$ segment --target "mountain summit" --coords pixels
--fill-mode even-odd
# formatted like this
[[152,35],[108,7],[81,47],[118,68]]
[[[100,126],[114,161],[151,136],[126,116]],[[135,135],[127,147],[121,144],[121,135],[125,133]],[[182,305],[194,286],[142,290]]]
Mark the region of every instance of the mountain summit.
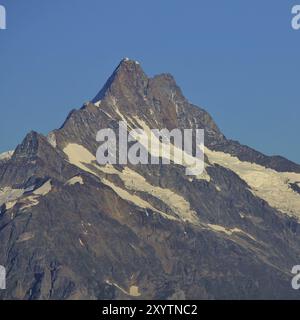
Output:
[[[171,75],[163,74],[150,78],[144,72],[139,63],[124,58],[95,98],[78,110],[71,111],[61,128],[54,130],[46,137],[31,131],[13,153],[0,159],[0,262],[7,270],[7,290],[0,291],[1,299],[244,299],[299,298],[298,294],[291,286],[291,268],[299,263],[300,247],[300,165],[280,157],[270,157],[225,137],[207,111],[192,104],[187,100]],[[126,121],[130,127],[148,130],[154,128],[205,129],[205,173],[195,177],[186,176],[184,166],[173,164],[100,166],[95,157],[98,146],[96,135],[101,128],[116,128],[119,121]]]
[[143,90],[147,82],[147,77],[141,67],[139,63],[136,61],[131,60],[127,58],[123,58],[113,73],[104,86],[101,90],[92,101],[95,103],[103,98],[108,91],[112,92],[120,90],[122,88],[126,88],[130,90],[133,86],[136,91]]

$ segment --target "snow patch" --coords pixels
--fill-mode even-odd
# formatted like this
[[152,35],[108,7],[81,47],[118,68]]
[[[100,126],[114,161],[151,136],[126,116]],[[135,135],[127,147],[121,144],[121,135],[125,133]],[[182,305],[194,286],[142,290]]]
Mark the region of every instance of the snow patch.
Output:
[[106,280],[106,283],[111,286],[115,286],[117,288],[125,294],[129,296],[137,297],[141,295],[139,292],[139,287],[134,285],[129,288],[129,292],[128,292],[117,284],[108,280]]
[[12,201],[5,203],[6,210],[12,209],[15,205],[17,203],[16,199],[15,201]]
[[129,295],[135,297],[137,297],[141,295],[139,291],[139,287],[134,285],[130,287],[129,290]]
[[74,177],[69,180],[68,180],[66,184],[69,185],[74,185],[78,183],[82,185],[84,184],[83,179],[81,176],[76,176]]
[[177,216],[181,220],[188,221],[195,224],[198,220],[197,213],[190,208],[189,202],[179,195],[170,189],[158,187],[151,184],[147,182],[145,178],[136,172],[126,167],[121,173],[118,171],[116,172],[123,181],[127,189],[147,193],[160,200],[168,206]]
[[33,232],[26,232],[22,234],[21,234],[18,239],[17,242],[22,242],[27,241],[33,239],[35,235],[34,234]]
[[108,186],[118,194],[123,200],[128,201],[143,209],[147,208],[159,213],[166,218],[176,220],[175,218],[151,206],[151,204],[137,196],[131,194],[127,191],[117,186],[108,180],[103,178],[101,179],[96,173],[85,165],[88,164],[93,165],[94,168],[103,171],[103,172],[116,174],[120,172],[110,165],[105,167],[101,167],[96,164],[92,163],[96,161],[95,155],[94,157],[87,149],[80,145],[76,144],[69,144],[63,149],[64,153],[68,156],[69,162],[75,165],[83,170],[88,172],[96,176],[100,179],[102,183]]
[[20,208],[21,211],[23,211],[27,209],[35,206],[39,204],[38,198],[40,197],[37,195],[33,195],[35,196],[29,196],[23,199],[22,200],[22,204]]
[[284,172],[278,172],[274,170],[257,164],[239,160],[238,158],[226,153],[216,151],[212,151],[205,147],[205,153],[208,157],[210,163],[217,164],[233,171],[251,187],[251,192],[256,196],[266,201],[270,206],[290,215],[300,218],[300,196],[290,188],[289,184],[300,181],[300,173]]
[[0,189],[0,206],[5,203],[6,203],[17,200],[19,198],[24,194],[24,189],[13,189],[9,187],[4,187],[6,188]]
[[[63,151],[69,157],[69,162],[90,173],[98,177],[98,175],[92,170],[85,165],[87,164],[91,164],[97,169],[108,174],[117,174],[123,181],[127,189],[148,193],[164,202],[177,215],[180,220],[189,221],[193,223],[198,222],[197,213],[190,209],[190,205],[184,198],[173,191],[165,188],[156,187],[147,182],[144,177],[127,167],[121,172],[115,169],[112,165],[100,166],[93,164],[96,159],[87,149],[80,145],[76,144],[69,144]],[[126,190],[116,185],[107,179],[102,178],[101,182],[105,184],[115,191],[122,199],[133,203],[139,207],[144,209],[148,208],[155,212],[158,212],[166,218],[174,220],[178,219],[155,208],[148,202],[137,196],[130,193]]]
[[214,231],[219,232],[225,233],[225,234],[230,236],[236,233],[240,233],[245,235],[255,241],[257,240],[249,234],[238,228],[226,228],[222,226],[213,224],[207,224],[208,227]]
[[[167,159],[175,163],[183,163],[183,159],[185,159],[187,164],[183,164],[185,168],[189,168],[192,172],[194,165],[188,165],[188,163],[193,163],[197,162],[200,167],[201,165],[200,160],[188,154],[183,150],[170,143],[167,144],[159,141],[160,140],[156,137],[147,124],[136,116],[134,116],[134,119],[137,123],[144,131],[147,134],[138,136],[139,142],[152,156]],[[202,174],[195,177],[202,180],[210,181],[210,177],[205,169]],[[150,149],[149,147],[149,141],[154,142]]]
[[33,192],[34,195],[39,195],[44,196],[50,192],[52,188],[51,181],[52,180],[49,180],[46,182],[40,187],[34,191]]
[[[13,189],[9,187],[5,187],[4,189],[0,189],[0,206],[4,204],[6,205],[6,209],[10,209],[14,207],[19,199],[23,196],[25,192],[31,192],[34,188],[34,186],[31,187],[26,189],[27,190],[21,189]],[[21,209],[25,209],[36,205],[39,203],[37,199],[40,197],[38,196],[43,196],[50,192],[52,187],[51,185],[51,181],[49,180],[46,182],[40,187],[34,191],[33,190],[33,195],[23,198],[22,201],[24,204],[21,208]]]
[[100,107],[101,101],[101,100],[98,101],[93,104],[98,107]]
[[96,162],[96,157],[89,151],[85,148],[79,144],[71,143],[66,146],[63,150],[63,151],[67,156],[69,160],[69,162],[75,165],[83,170],[95,175],[95,172],[94,172],[85,165],[88,164],[92,164],[95,160]]
[[216,184],[216,189],[219,193],[221,190],[221,188],[217,185]]
[[110,181],[106,179],[102,179],[101,182],[108,186],[120,197],[124,200],[130,202],[139,207],[143,209],[149,209],[162,215],[164,218],[172,220],[176,220],[177,219],[172,216],[167,214],[155,208],[148,202],[144,200],[136,195],[130,193],[126,190],[118,186],[117,186]]
[[54,132],[50,132],[47,136],[47,141],[55,148],[57,147],[57,143],[55,134]]
[[29,208],[33,207],[39,204],[39,200],[41,196],[44,196],[48,194],[52,189],[51,180],[49,180],[46,182],[41,186],[37,189],[33,191],[32,195],[25,197],[21,200],[21,204],[20,210],[24,211],[25,210]]
[[0,160],[9,160],[12,156],[14,152],[14,150],[10,150],[12,151],[8,151],[0,154]]

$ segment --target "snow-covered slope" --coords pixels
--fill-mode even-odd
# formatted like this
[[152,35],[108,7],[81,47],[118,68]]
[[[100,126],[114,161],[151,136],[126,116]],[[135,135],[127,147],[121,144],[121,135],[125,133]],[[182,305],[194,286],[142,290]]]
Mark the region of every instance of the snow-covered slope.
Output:
[[0,154],[0,160],[9,160],[12,156],[14,152],[14,150],[10,151],[8,151]]

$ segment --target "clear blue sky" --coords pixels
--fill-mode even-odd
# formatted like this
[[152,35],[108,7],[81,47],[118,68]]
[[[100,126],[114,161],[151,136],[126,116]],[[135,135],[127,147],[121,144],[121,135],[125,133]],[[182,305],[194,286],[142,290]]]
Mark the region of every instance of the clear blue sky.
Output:
[[14,148],[30,129],[45,133],[60,126],[71,109],[78,108],[96,94],[122,57],[126,56],[140,61],[145,71],[151,76],[158,73],[169,72],[173,74],[185,95],[190,101],[207,109],[226,136],[240,141],[268,154],[280,154],[300,163],[299,121],[300,117],[300,31],[294,31],[291,27],[291,7],[300,0],[254,0],[250,1],[232,0],[150,0],[109,0],[0,0],[7,10],[7,31],[0,30],[0,151]]

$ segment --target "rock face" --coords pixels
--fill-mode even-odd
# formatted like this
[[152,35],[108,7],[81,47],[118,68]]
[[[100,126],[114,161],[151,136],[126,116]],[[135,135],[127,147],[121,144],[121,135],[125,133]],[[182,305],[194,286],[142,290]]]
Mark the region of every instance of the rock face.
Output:
[[[281,157],[268,157],[248,147],[226,138],[206,111],[189,103],[170,74],[162,74],[149,79],[137,62],[124,59],[95,98],[80,109],[72,111],[60,129],[54,130],[46,137],[34,132],[28,134],[11,157],[0,160],[0,264],[7,269],[7,290],[0,290],[0,298],[5,299],[230,299],[300,298],[299,293],[291,288],[291,268],[300,262],[300,231],[299,227],[300,207],[300,166]],[[97,148],[96,133],[102,128],[116,128],[120,120],[126,120],[130,127],[158,128],[205,129],[205,173],[197,177],[186,177],[184,167],[176,164],[99,166],[95,158]]]

